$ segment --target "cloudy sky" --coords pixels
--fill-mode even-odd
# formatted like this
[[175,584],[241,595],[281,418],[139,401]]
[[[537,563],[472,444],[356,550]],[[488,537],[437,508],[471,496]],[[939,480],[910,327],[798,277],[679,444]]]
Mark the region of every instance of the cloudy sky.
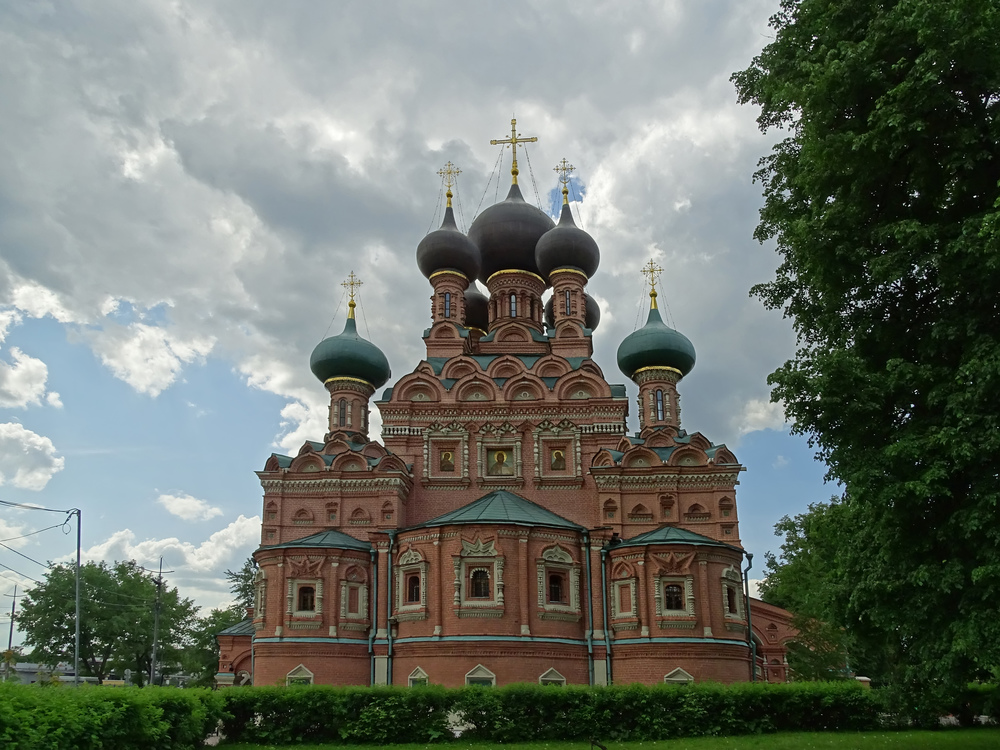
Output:
[[[539,137],[520,164],[524,194],[548,210],[558,183],[552,168],[564,156],[577,167],[580,222],[600,243],[603,264],[588,288],[603,306],[595,357],[612,382],[622,382],[613,354],[646,305],[639,267],[652,256],[665,268],[661,291],[673,323],[695,342],[699,364],[681,386],[684,426],[732,447],[745,466],[739,497],[743,543],[759,555],[777,546],[772,524],[832,494],[804,439],[790,436],[764,381],[795,349],[789,323],[747,296],[751,284],[771,278],[778,257],[751,237],[761,199],[751,173],[773,139],[757,132],[753,109],[739,107],[729,76],[766,44],[777,0],[665,0],[661,2],[527,1],[492,3],[218,0],[107,0],[103,2],[23,0],[0,8],[0,500],[83,510],[83,554],[89,559],[133,559],[154,568],[162,555],[170,583],[206,607],[228,600],[222,570],[239,566],[259,541],[260,487],[254,474],[272,451],[288,452],[324,433],[325,392],[307,367],[315,343],[343,326],[342,280],[352,268],[363,280],[361,329],[388,354],[396,378],[412,370],[422,356],[430,290],[414,263],[418,240],[440,221],[440,167],[449,159],[461,168],[457,206],[463,227],[497,198],[497,147],[515,113],[521,133]],[[45,574],[40,562],[71,554],[75,539],[68,527],[15,538],[60,522],[60,516],[2,507],[0,522],[0,595]]]

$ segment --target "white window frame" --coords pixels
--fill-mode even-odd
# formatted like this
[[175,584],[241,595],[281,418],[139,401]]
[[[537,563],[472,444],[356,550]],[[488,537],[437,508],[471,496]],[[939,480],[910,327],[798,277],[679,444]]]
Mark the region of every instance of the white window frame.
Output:
[[428,674],[419,666],[412,671],[408,677],[408,686],[410,687],[421,686],[430,684]]
[[[655,589],[654,594],[656,616],[661,619],[669,619],[673,618],[686,619],[695,617],[695,600],[693,576],[660,575],[654,578]],[[664,586],[672,584],[680,585],[685,607],[679,610],[667,610],[664,606]]]
[[[540,619],[570,619],[576,621],[582,616],[580,589],[581,567],[565,549],[558,545],[554,545],[543,550],[541,557],[536,560],[536,582],[538,606],[541,611]],[[568,591],[567,602],[549,602],[549,574],[559,574],[564,577]]]
[[303,684],[300,680],[309,679],[307,684],[314,685],[314,673],[304,666],[305,665],[301,663],[287,673],[285,682],[286,686],[294,684]]
[[[474,543],[462,539],[463,550],[459,555],[453,556],[454,577],[454,593],[453,604],[458,610],[459,617],[468,616],[488,616],[474,614],[476,609],[500,610],[496,616],[502,616],[504,608],[504,586],[503,575],[505,559],[496,548],[494,539],[484,543],[478,537]],[[491,587],[491,597],[487,599],[471,598],[469,594],[471,570],[485,568],[490,573]]]
[[663,682],[666,684],[686,684],[693,683],[695,680],[693,676],[685,670],[679,667],[664,676]]
[[[429,564],[417,550],[410,549],[402,554],[398,559],[394,572],[396,583],[396,610],[400,620],[426,619],[428,593],[427,588]],[[407,591],[408,579],[413,575],[418,575],[420,582],[420,599],[416,602],[408,602],[407,597]]]
[[566,678],[554,668],[551,668],[539,676],[538,681],[540,685],[551,685],[556,684],[564,686],[567,684]]
[[[742,578],[740,573],[734,566],[730,566],[722,572],[721,581],[721,591],[723,611],[727,619],[741,621],[745,619],[744,614],[744,607],[742,585]],[[732,612],[729,607],[727,590],[731,588],[734,592],[734,596],[736,603],[736,611]]]
[[482,683],[470,683],[469,679],[482,680],[491,680],[490,686],[496,686],[496,675],[480,663],[465,675],[465,685],[480,684]]
[[[323,579],[289,578],[288,582],[287,595],[287,613],[291,616],[298,618],[321,618],[323,603]],[[299,589],[307,586],[312,587],[314,591],[314,610],[298,610]]]

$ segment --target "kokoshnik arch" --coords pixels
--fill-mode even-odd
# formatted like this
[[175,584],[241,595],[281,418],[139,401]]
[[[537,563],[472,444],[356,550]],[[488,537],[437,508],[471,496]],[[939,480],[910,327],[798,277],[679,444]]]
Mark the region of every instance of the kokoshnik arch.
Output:
[[245,621],[221,633],[218,684],[505,684],[515,682],[588,684],[750,680],[752,655],[756,679],[786,680],[785,643],[793,634],[787,612],[753,599],[748,619],[735,489],[741,466],[730,449],[681,428],[678,383],[695,367],[695,349],[686,336],[664,324],[657,307],[657,266],[649,261],[650,307],[646,324],[621,341],[616,359],[623,374],[638,384],[639,433],[628,434],[626,386],[609,383],[591,355],[601,312],[585,289],[601,261],[597,242],[573,222],[567,188],[570,164],[560,163],[564,199],[559,223],[524,201],[517,182],[517,145],[524,142],[513,120],[509,144],[513,151],[512,182],[507,198],[481,212],[465,235],[457,228],[451,202],[455,170],[450,162],[441,172],[448,190],[443,224],[418,243],[416,262],[433,289],[425,359],[375,400],[383,421],[382,444],[368,436],[370,399],[392,377],[385,354],[356,331],[353,271],[344,332],[318,344],[309,365],[330,395],[329,430],[321,442],[306,442],[295,457],[272,454],[259,474],[264,493],[255,605]]

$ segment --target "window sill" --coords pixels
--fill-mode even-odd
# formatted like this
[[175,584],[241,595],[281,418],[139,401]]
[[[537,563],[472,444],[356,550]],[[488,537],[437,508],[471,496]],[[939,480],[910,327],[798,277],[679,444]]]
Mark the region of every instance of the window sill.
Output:
[[489,609],[483,608],[466,608],[465,607],[454,610],[457,617],[462,618],[478,618],[501,619],[505,611],[501,608],[498,609],[494,608]]

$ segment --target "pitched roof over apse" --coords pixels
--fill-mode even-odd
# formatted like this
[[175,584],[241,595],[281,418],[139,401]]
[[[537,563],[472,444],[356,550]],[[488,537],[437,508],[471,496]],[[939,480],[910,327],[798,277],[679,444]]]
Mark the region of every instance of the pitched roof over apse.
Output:
[[672,526],[664,526],[622,542],[618,547],[659,545],[670,544],[681,544],[697,546],[712,546],[730,549],[742,552],[740,548],[701,535],[694,532]]
[[253,620],[248,618],[217,633],[216,635],[239,636],[249,636],[254,634]]
[[483,523],[489,523],[583,530],[584,528],[520,496],[505,490],[496,490],[462,507],[419,525],[414,528]]
[[265,545],[260,547],[260,550],[298,548],[306,547],[313,548],[324,548],[347,549],[369,551],[373,548],[369,542],[359,540],[336,530],[326,530],[298,539],[274,545]]

